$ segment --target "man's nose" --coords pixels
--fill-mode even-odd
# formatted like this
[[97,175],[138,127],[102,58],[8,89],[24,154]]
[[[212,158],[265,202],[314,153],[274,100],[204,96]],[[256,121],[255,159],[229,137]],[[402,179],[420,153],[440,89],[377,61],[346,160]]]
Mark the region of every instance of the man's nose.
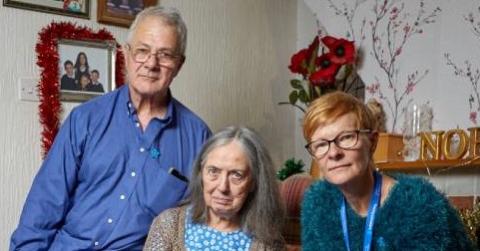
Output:
[[150,68],[154,68],[159,66],[159,61],[156,55],[154,54],[149,54],[148,58],[147,59],[144,64],[146,66]]

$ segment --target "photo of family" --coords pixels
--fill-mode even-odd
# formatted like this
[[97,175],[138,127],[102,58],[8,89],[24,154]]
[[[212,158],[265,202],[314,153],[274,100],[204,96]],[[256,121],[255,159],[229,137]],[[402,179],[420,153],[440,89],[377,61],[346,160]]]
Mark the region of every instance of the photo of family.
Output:
[[113,58],[112,53],[113,49],[108,47],[108,44],[102,43],[87,42],[81,41],[61,41],[59,44],[59,83],[62,100],[87,100],[92,97],[100,95],[112,90],[112,62]]
[[86,53],[80,52],[77,56],[75,63],[68,59],[63,63],[65,72],[62,76],[60,81],[61,85],[60,89],[63,90],[79,91],[96,92],[104,93],[104,89],[102,84],[99,80],[100,72],[96,69],[90,70]]

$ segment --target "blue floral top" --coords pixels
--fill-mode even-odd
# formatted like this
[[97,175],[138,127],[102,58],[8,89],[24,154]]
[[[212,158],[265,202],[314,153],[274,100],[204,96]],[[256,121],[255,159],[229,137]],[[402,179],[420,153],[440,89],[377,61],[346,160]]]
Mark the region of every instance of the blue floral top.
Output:
[[185,224],[185,241],[186,249],[190,251],[196,250],[213,251],[211,250],[228,251],[247,251],[250,247],[252,239],[248,234],[240,230],[229,232],[222,232],[203,224],[192,223],[190,215],[190,209],[188,207]]

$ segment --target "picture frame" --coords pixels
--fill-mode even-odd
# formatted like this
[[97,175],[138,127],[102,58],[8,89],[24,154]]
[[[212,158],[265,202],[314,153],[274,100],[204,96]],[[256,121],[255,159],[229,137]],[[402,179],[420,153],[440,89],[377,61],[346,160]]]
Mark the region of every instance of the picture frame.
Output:
[[156,5],[159,1],[155,0],[104,0],[98,0],[97,11],[97,22],[101,23],[124,27],[128,28],[131,24],[135,18],[136,14],[145,8],[151,6]]
[[11,7],[30,10],[49,13],[55,14],[75,17],[79,18],[90,19],[90,0],[31,0],[3,0],[3,6]]
[[[114,73],[108,74],[112,76],[109,83],[112,83],[111,89],[116,88],[123,85],[125,80],[124,69],[124,56],[121,45],[117,42],[114,36],[107,29],[102,29],[95,31],[88,27],[69,22],[57,22],[53,21],[38,32],[38,40],[35,46],[37,57],[36,63],[40,70],[40,77],[38,85],[39,97],[39,120],[42,128],[41,135],[41,141],[43,157],[45,157],[53,143],[60,126],[63,109],[61,99],[73,101],[76,100],[83,100],[90,97],[82,97],[90,93],[81,91],[74,93],[69,93],[74,96],[65,96],[61,90],[60,65],[64,66],[60,62],[61,56],[59,53],[59,40],[63,44],[67,40],[74,40],[73,44],[74,48],[89,45],[96,45],[97,42],[111,43],[116,49],[115,54],[111,48],[106,50],[112,50],[111,68],[107,62],[105,68],[114,70]],[[69,56],[64,53],[63,59]]]
[[115,74],[116,42],[109,40],[87,41],[83,40],[61,39],[58,42],[58,52],[59,56],[58,77],[60,92],[60,100],[71,102],[82,102],[109,92],[116,88],[115,81]]

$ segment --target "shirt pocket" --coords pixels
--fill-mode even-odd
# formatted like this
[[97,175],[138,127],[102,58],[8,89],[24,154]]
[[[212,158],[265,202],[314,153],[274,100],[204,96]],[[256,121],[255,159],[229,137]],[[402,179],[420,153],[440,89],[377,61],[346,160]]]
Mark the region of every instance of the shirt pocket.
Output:
[[187,189],[188,183],[171,174],[167,172],[168,168],[162,168],[158,167],[154,173],[145,173],[144,177],[147,182],[144,182],[145,186],[143,189],[145,192],[145,205],[149,212],[153,216],[157,215],[166,209],[176,207],[182,199]]

